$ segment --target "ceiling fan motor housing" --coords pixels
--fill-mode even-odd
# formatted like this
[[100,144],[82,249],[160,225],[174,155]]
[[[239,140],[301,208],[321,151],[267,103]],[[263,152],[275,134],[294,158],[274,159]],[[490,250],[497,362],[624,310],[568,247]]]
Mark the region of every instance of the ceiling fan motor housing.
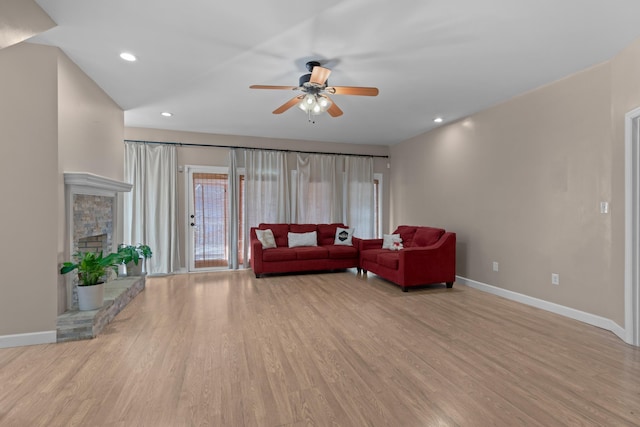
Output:
[[[299,80],[299,87],[303,87],[308,89],[313,85],[309,84],[308,84],[310,80],[312,74],[308,73],[310,74],[305,74],[300,77]],[[328,86],[328,80],[326,80],[324,84],[325,87]],[[304,84],[307,83],[307,85]]]

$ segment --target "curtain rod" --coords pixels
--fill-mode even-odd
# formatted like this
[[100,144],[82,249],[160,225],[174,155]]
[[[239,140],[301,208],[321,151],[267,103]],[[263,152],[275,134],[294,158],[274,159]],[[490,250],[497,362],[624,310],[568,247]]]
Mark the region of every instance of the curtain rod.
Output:
[[272,148],[259,148],[224,145],[216,145],[188,143],[174,142],[163,142],[151,141],[133,140],[125,139],[124,142],[129,142],[149,144],[168,145],[202,147],[228,148],[233,149],[257,150],[264,151],[276,151],[290,153],[313,154],[339,155],[344,156],[362,157],[383,158],[389,158],[389,155],[378,155],[356,154],[350,154],[331,152],[305,151],[299,150],[278,149]]

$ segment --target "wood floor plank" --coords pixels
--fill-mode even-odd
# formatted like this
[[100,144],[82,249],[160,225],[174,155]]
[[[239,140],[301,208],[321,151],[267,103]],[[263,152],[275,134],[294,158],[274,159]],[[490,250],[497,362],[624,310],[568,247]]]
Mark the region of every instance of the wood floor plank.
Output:
[[640,349],[626,345],[610,332],[456,284],[452,290],[438,284],[405,292],[374,275],[364,275],[351,271],[334,273],[269,276],[257,280],[249,270],[148,278],[146,287],[95,340],[0,350],[0,426],[375,426],[558,426],[573,425],[640,426]]

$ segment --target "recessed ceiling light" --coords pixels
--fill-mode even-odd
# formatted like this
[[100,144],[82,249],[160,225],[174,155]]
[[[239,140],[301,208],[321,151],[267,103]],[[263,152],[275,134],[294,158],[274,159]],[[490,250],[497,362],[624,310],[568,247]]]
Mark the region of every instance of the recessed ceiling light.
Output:
[[131,53],[123,52],[120,55],[120,57],[124,60],[131,62],[136,61],[137,58],[132,54]]
[[171,117],[173,114],[169,112],[162,112],[161,115],[165,117]]
[[443,122],[443,118],[442,117],[438,117],[433,120],[436,123],[441,123]]

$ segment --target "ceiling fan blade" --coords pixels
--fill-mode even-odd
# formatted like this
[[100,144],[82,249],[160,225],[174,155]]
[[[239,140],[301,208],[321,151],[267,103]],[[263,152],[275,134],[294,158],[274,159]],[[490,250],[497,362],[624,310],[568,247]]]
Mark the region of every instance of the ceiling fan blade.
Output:
[[379,92],[378,88],[372,87],[359,87],[341,86],[327,87],[326,91],[333,94],[346,95],[372,96],[377,96]]
[[330,99],[331,103],[330,107],[327,110],[328,114],[333,117],[338,117],[342,115],[343,115],[343,111],[339,108],[333,100],[328,97],[326,97]]
[[299,95],[291,99],[290,100],[273,111],[273,114],[280,114],[286,111],[295,105],[302,99],[303,95]]
[[289,90],[294,90],[299,88],[296,86],[282,86],[262,85],[251,85],[250,88],[253,89],[268,89]]
[[331,70],[329,69],[318,66],[315,66],[312,71],[311,76],[309,81],[312,83],[316,83],[321,85],[325,84],[326,81],[331,73]]

